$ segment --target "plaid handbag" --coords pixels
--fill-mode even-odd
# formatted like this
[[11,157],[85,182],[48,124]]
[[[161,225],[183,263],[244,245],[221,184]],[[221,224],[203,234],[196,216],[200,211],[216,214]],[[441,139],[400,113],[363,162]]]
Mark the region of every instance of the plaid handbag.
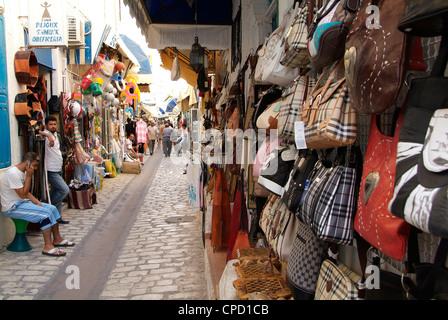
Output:
[[311,226],[313,231],[320,240],[341,244],[348,245],[352,244],[354,227],[355,205],[356,169],[339,165],[334,167],[328,168],[323,165],[322,162],[318,162],[316,176],[312,181],[308,191],[304,197],[303,204],[300,214],[303,220]]
[[313,92],[306,101],[301,112],[301,119],[305,124],[305,140],[309,149],[325,149],[346,146],[354,143],[357,138],[357,113],[352,107],[350,101],[345,78],[343,78],[335,82],[333,81],[337,68],[335,68],[329,77],[325,85],[319,88],[319,85],[325,75],[325,73],[320,77]]
[[299,7],[297,13],[293,22],[285,37],[285,46],[283,55],[282,55],[280,63],[284,66],[294,68],[306,67],[310,62],[307,46],[308,39],[308,26],[311,24],[314,12],[314,0],[310,1],[303,1],[301,7]]
[[315,80],[307,76],[301,76],[292,83],[289,87],[284,90],[282,98],[282,102],[279,113],[278,122],[278,134],[281,139],[289,141],[294,141],[295,137],[295,122],[300,120],[300,114],[302,106],[306,100],[308,93],[311,93],[316,83]]
[[315,300],[358,300],[358,292],[357,283],[361,280],[361,276],[358,275],[343,264],[338,262],[335,263],[328,259],[322,263],[316,287]]

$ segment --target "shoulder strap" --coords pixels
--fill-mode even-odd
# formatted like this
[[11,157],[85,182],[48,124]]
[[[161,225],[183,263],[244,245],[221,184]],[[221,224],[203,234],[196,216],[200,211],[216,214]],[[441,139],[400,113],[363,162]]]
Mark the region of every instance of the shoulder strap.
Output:
[[434,64],[433,68],[431,72],[431,76],[443,76],[448,62],[448,37],[447,32],[445,32],[442,37],[440,45],[439,52],[438,56]]

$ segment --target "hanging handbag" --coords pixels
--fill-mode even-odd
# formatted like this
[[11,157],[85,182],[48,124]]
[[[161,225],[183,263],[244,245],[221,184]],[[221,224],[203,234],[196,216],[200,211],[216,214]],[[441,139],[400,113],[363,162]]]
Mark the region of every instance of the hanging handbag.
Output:
[[261,169],[263,165],[270,153],[277,149],[281,142],[281,140],[273,136],[268,136],[262,144],[257,152],[254,164],[253,175],[258,178],[260,175]]
[[[236,197],[234,203],[234,209],[232,215],[232,227],[237,226],[237,232],[231,232],[227,254],[227,261],[239,258],[237,252],[240,249],[244,249],[251,248],[250,241],[249,241],[247,208],[246,205],[246,200],[244,190],[244,169],[241,171],[239,189]],[[239,200],[237,197],[239,193]]]
[[444,35],[441,42],[440,51],[431,73],[430,77],[416,79],[412,80],[406,110],[404,116],[403,124],[398,143],[398,154],[396,164],[396,176],[394,193],[389,205],[390,212],[395,216],[405,220],[412,225],[428,233],[443,237],[448,237],[448,218],[447,214],[448,202],[446,195],[448,188],[448,175],[447,158],[442,154],[446,152],[446,137],[447,127],[446,120],[448,104],[448,94],[446,89],[448,85],[448,78],[443,77],[448,59],[448,36]]
[[265,42],[263,44],[257,51],[257,58],[258,56],[257,64],[253,73],[253,78],[254,84],[259,85],[261,85],[270,84],[262,80],[264,68],[266,63],[266,58],[265,60],[266,53],[266,49],[269,38],[266,38]]
[[297,9],[294,20],[285,36],[285,41],[284,52],[282,55],[280,63],[285,67],[296,68],[306,67],[310,62],[307,46],[308,30],[308,26],[311,24],[315,10],[315,0],[311,0],[309,1],[302,1],[301,5]]
[[[411,42],[406,35],[396,30],[397,26],[405,11],[405,0],[390,1],[384,0],[365,0],[362,5],[351,27],[346,41],[345,64],[345,72],[352,105],[355,110],[361,114],[379,114],[393,106],[397,99],[403,85],[407,66],[406,64]],[[376,26],[371,23],[373,19],[368,8],[372,4],[379,9],[380,25]]]
[[316,165],[315,171],[316,175],[311,174],[308,179],[310,180],[310,186],[303,198],[303,204],[299,212],[299,216],[304,223],[308,224],[319,239],[333,243],[350,245],[353,241],[353,223],[355,211],[356,171],[353,167],[339,163],[335,163],[331,167],[327,167],[323,161],[319,161]]
[[297,160],[291,173],[290,178],[287,183],[285,187],[285,191],[282,195],[282,199],[286,204],[288,208],[291,212],[295,214],[299,211],[299,207],[302,199],[303,194],[307,185],[307,180],[309,176],[313,170],[315,165],[318,160],[318,157],[315,151],[310,150],[306,150]]
[[371,126],[365,159],[355,222],[355,230],[368,242],[386,255],[396,260],[402,261],[405,257],[407,242],[409,237],[410,225],[402,219],[396,217],[389,212],[388,208],[388,204],[393,195],[393,185],[395,180],[396,172],[397,149],[398,139],[402,125],[403,119],[403,112],[399,110],[400,112],[396,121],[394,137],[390,137],[382,134],[378,128],[377,121],[377,116],[372,115],[371,120]]
[[437,300],[448,300],[448,269],[446,265],[448,254],[448,239],[442,238],[440,241],[438,249],[433,263],[416,263],[413,265],[416,275],[416,285],[410,290],[410,294],[415,298],[422,300],[428,300],[432,299]]
[[181,75],[180,64],[178,55],[177,53],[173,61],[173,64],[171,72],[171,81],[176,81],[180,79]]
[[314,234],[310,227],[298,221],[298,229],[290,255],[288,262],[286,273],[286,282],[293,295],[294,300],[313,300],[315,295],[316,286],[322,262],[327,258],[327,251],[329,247],[329,243],[318,239]]
[[286,67],[280,64],[281,59],[284,49],[285,44],[284,39],[286,25],[291,21],[291,16],[289,13],[284,19],[282,24],[273,32],[267,41],[266,46],[266,51],[264,56],[265,62],[263,70],[262,81],[283,86],[288,86],[299,74],[299,69]]
[[317,70],[321,70],[325,67],[330,65],[334,62],[339,60],[343,57],[345,50],[345,42],[349,32],[349,28],[353,21],[360,4],[358,0],[329,0],[327,4],[318,11],[315,16],[312,23],[309,28],[308,39],[308,50],[312,66]]
[[414,36],[429,37],[436,37],[442,35],[443,31],[446,31],[448,26],[448,3],[444,0],[434,0],[430,1],[422,0],[408,0],[406,4],[406,13],[402,20],[398,23],[398,29],[401,31]]
[[271,194],[268,198],[267,202],[265,204],[261,213],[259,221],[259,225],[261,229],[265,235],[269,243],[269,238],[271,233],[272,225],[273,218],[277,212],[277,210],[281,203],[281,199],[276,195],[275,194]]
[[274,245],[274,250],[278,255],[280,260],[284,262],[288,262],[290,254],[292,249],[299,225],[299,222],[296,216],[288,210],[285,205],[285,213],[283,223],[283,228],[279,231],[274,239],[275,247]]
[[216,172],[215,185],[213,200],[212,226],[211,241],[211,247],[224,247],[228,246],[230,233],[231,222],[230,199],[225,176],[224,169],[219,167]]
[[344,146],[355,143],[357,136],[357,114],[351,105],[346,86],[346,81],[344,77],[334,83],[333,79],[339,67],[335,67],[324,86],[319,88],[325,73],[321,75],[313,91],[303,106],[300,116],[305,125],[305,138],[308,149],[325,149]]
[[297,155],[297,150],[294,148],[288,148],[280,147],[274,150],[268,157],[265,162],[260,172],[260,176],[257,182],[260,184],[271,192],[275,194],[280,196],[284,192],[284,188],[287,182],[288,182],[289,176],[295,162]]
[[309,93],[311,93],[316,83],[315,80],[307,76],[301,76],[292,83],[289,87],[285,89],[283,93],[281,106],[279,111],[278,124],[278,134],[281,139],[289,141],[295,141],[295,122],[300,121],[300,113],[303,105]]
[[322,264],[316,286],[315,300],[358,300],[358,283],[361,279],[361,276],[355,273],[342,263],[338,261],[333,261],[327,258]]

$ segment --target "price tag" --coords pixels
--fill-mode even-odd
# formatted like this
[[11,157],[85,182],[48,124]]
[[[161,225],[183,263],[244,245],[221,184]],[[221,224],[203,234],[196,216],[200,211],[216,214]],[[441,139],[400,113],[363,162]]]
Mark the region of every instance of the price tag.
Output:
[[297,150],[308,149],[307,146],[305,138],[305,131],[304,122],[300,121],[296,122],[295,123],[295,139]]

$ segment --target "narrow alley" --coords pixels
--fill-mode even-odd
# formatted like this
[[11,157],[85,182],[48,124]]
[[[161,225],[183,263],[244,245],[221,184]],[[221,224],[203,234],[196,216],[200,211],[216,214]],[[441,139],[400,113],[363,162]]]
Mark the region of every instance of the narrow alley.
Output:
[[[201,228],[201,214],[192,211],[188,202],[187,176],[183,174],[183,169],[164,156],[159,148],[152,157],[145,157],[145,165],[140,175],[121,174],[113,179],[106,179],[102,190],[97,193],[98,202],[93,209],[84,211],[65,208],[63,217],[71,223],[61,226],[61,233],[77,245],[72,248],[66,248],[67,256],[59,258],[48,257],[41,254],[43,240],[41,234],[29,235],[28,239],[34,250],[28,252],[18,253],[7,251],[5,247],[0,252],[0,299],[11,300],[108,300],[112,299],[139,300],[208,300]],[[79,273],[79,290],[74,279],[75,271]]]

